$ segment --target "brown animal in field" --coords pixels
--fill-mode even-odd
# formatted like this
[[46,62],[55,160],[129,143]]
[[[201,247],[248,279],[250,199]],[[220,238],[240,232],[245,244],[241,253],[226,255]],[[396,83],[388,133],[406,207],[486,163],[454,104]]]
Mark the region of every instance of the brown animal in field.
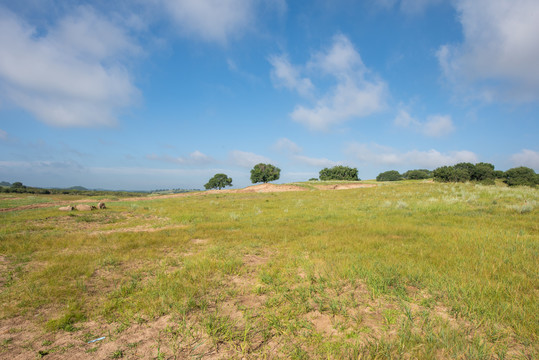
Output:
[[60,207],[59,210],[62,211],[73,211],[74,209],[74,207],[72,206],[67,206],[63,207]]
[[98,209],[106,209],[105,203],[103,202],[99,202],[98,205]]
[[94,207],[96,206],[92,206],[83,204],[76,205],[76,210],[81,211],[90,211],[97,208]]

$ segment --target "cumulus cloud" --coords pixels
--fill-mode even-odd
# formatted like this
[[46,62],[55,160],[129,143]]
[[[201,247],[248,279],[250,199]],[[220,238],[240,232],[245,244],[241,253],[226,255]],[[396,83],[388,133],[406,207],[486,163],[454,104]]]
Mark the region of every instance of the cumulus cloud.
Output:
[[442,0],[380,0],[375,0],[375,4],[381,7],[386,9],[390,9],[397,5],[398,5],[400,10],[405,13],[411,15],[422,14],[429,6],[437,4],[442,2]]
[[249,152],[239,151],[240,150],[235,150],[230,152],[229,157],[231,163],[237,166],[248,168],[250,168],[259,163],[273,163],[270,159],[264,156]]
[[309,157],[302,155],[294,155],[293,158],[294,161],[303,164],[315,167],[332,167],[340,164],[340,162],[336,162],[325,158],[315,158]]
[[148,160],[153,160],[172,163],[182,165],[203,165],[208,164],[214,162],[213,158],[201,152],[197,150],[184,157],[175,157],[164,155],[166,156],[160,156],[153,154],[147,156]]
[[79,7],[75,12],[61,19],[52,27],[42,33],[11,12],[0,9],[0,77],[0,96],[33,114],[40,120],[50,125],[64,127],[114,125],[117,120],[117,114],[123,108],[132,104],[139,94],[122,62],[125,57],[138,53],[140,50],[123,29],[97,14],[89,7]]
[[425,135],[433,137],[438,137],[446,135],[453,132],[455,129],[451,117],[447,115],[432,115],[427,118],[427,120],[423,126],[423,131]]
[[394,121],[395,126],[404,127],[416,126],[420,125],[420,122],[411,116],[408,111],[404,110],[405,109],[400,109]]
[[181,32],[187,35],[193,35],[207,41],[215,42],[226,44],[230,37],[239,35],[254,22],[255,16],[255,0],[160,0],[166,11],[171,16]]
[[455,129],[451,116],[447,115],[430,115],[425,122],[421,122],[410,115],[407,110],[400,109],[394,121],[395,126],[407,128],[412,128],[430,137],[439,137],[447,135],[453,132]]
[[306,156],[302,154],[303,150],[302,148],[292,141],[286,138],[279,138],[273,147],[276,150],[286,153],[293,162],[300,164],[317,167],[329,167],[334,166],[340,163],[324,158],[315,158]]
[[511,162],[516,166],[524,166],[532,168],[539,171],[539,152],[527,149],[523,149],[520,153],[515,154],[511,156]]
[[346,152],[363,163],[373,164],[394,165],[406,165],[416,167],[434,168],[446,165],[452,165],[461,162],[470,162],[475,163],[479,160],[476,154],[468,150],[453,151],[442,153],[433,149],[426,151],[413,150],[405,152],[400,152],[392,148],[376,144],[367,144],[353,143],[348,146]]
[[302,148],[292,141],[286,138],[281,138],[277,140],[278,141],[274,144],[273,148],[279,151],[281,151],[288,152],[294,154],[298,154],[302,152]]
[[386,84],[371,73],[364,65],[360,55],[347,37],[343,35],[335,35],[329,48],[316,53],[312,56],[308,63],[302,66],[294,66],[289,63],[286,56],[271,57],[269,62],[273,64],[272,76],[280,81],[280,85],[296,91],[305,98],[313,92],[314,86],[311,79],[302,75],[302,72],[315,76],[329,76],[335,80],[335,85],[322,95],[312,100],[312,105],[297,105],[290,115],[293,120],[313,130],[326,131],[332,126],[357,118],[365,117],[381,110],[385,107],[387,88]]
[[284,87],[290,90],[296,91],[303,96],[310,96],[313,90],[313,84],[309,78],[301,77],[299,69],[290,64],[287,56],[283,55],[279,56],[270,56],[269,61],[273,67],[271,73],[271,77],[276,87]]
[[496,100],[522,102],[539,100],[539,73],[537,69],[537,60],[539,56],[539,20],[539,2],[535,0],[457,0],[456,5],[465,40],[460,44],[447,44],[440,47],[437,52],[439,62],[445,76],[455,87],[459,91],[472,96],[478,94],[483,100],[492,101]]

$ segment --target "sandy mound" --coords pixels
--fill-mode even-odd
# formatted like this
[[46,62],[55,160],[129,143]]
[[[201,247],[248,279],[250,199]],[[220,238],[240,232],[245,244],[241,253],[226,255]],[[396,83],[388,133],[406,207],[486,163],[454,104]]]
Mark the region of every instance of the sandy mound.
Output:
[[374,184],[354,184],[346,183],[348,184],[344,184],[324,185],[313,185],[317,188],[321,190],[343,190],[347,189],[364,188],[376,187],[378,185]]

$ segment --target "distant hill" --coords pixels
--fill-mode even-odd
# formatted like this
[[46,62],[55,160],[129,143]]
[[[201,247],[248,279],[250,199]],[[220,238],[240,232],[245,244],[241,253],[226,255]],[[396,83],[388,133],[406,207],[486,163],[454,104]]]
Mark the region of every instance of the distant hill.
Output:
[[82,186],[73,186],[65,189],[68,190],[72,190],[87,191],[88,189]]
[[0,186],[11,186],[11,183],[3,181],[1,183],[0,181]]

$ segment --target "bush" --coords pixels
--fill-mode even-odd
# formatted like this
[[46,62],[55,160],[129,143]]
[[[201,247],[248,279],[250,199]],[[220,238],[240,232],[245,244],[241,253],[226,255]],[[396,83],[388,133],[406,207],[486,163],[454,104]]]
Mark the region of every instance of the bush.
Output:
[[494,179],[497,177],[494,169],[494,165],[487,163],[479,163],[475,164],[467,163],[460,163],[453,166],[445,166],[437,168],[433,172],[434,181],[445,182],[461,182],[474,181],[486,184],[494,184]]
[[471,172],[471,180],[490,184],[494,184],[494,180],[496,177],[494,170],[494,165],[489,163],[485,163],[481,162],[482,163],[476,163]]
[[404,179],[411,180],[420,180],[427,179],[432,177],[432,171],[425,169],[417,169],[415,170],[410,170],[406,172],[402,175]]
[[376,178],[377,181],[398,181],[403,179],[403,178],[399,172],[395,170],[390,170],[392,171],[387,171],[379,174]]
[[505,172],[500,170],[494,170],[494,174],[496,179],[505,179]]
[[505,172],[505,183],[510,186],[519,186],[523,185],[526,186],[531,186],[533,187],[539,184],[539,178],[533,169],[526,167],[518,167],[510,169]]
[[270,164],[266,164],[260,163],[255,165],[251,172],[251,176],[250,178],[253,184],[255,183],[262,182],[266,183],[270,181],[278,180],[280,177],[280,169]]
[[357,168],[352,168],[345,166],[335,166],[331,168],[326,168],[322,169],[319,173],[319,177],[321,181],[334,180],[342,180],[359,181]]

